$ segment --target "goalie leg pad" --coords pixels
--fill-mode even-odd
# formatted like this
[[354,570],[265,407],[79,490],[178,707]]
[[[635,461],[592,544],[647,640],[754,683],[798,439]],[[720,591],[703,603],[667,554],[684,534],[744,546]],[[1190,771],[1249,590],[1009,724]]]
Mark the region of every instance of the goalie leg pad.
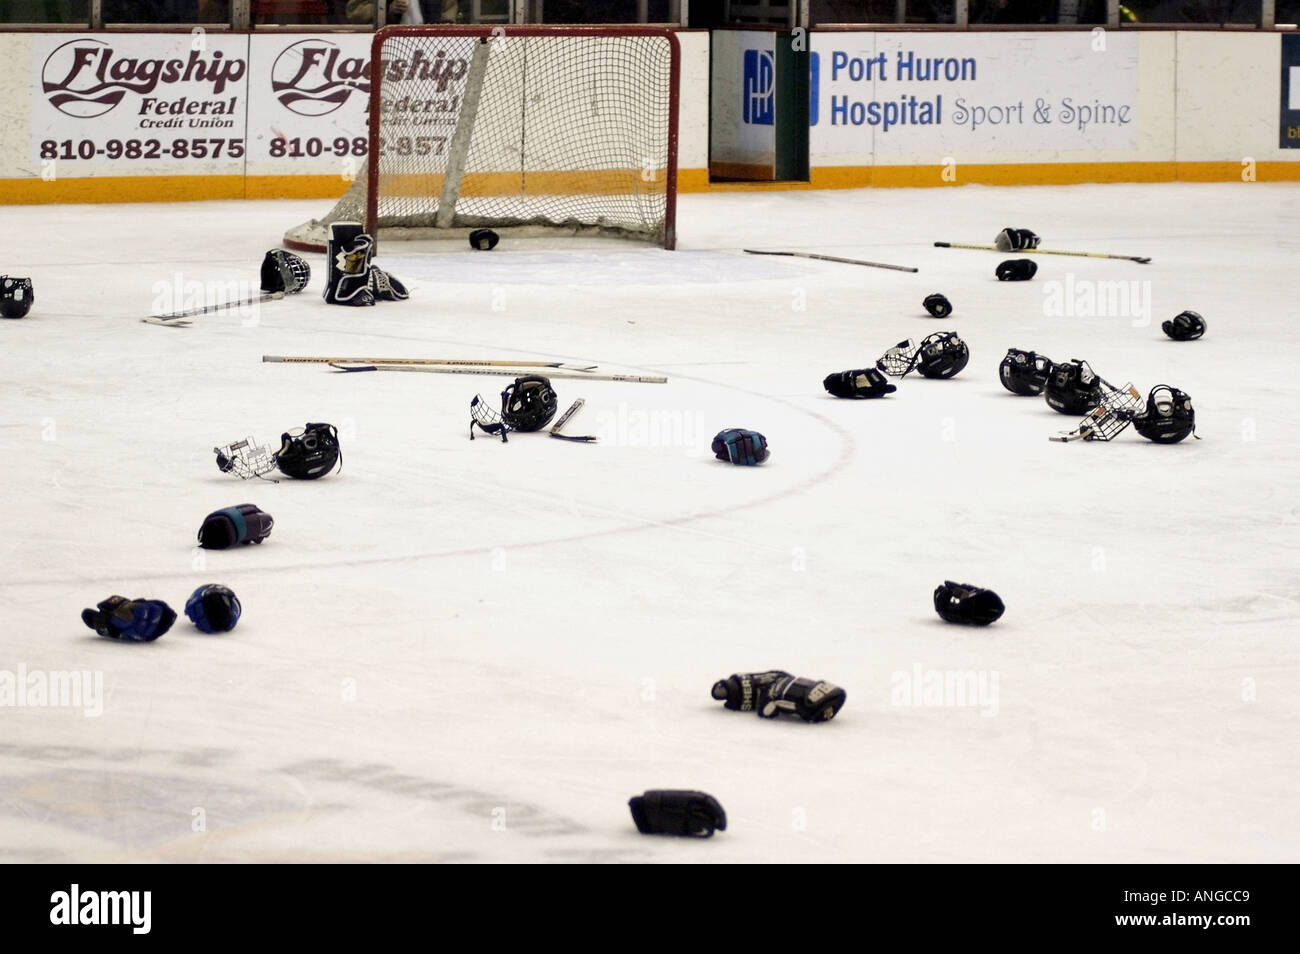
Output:
[[354,306],[369,306],[375,304],[375,299],[370,289],[370,271],[374,242],[359,223],[338,222],[331,225],[331,232],[327,247],[327,262],[328,272],[323,296],[327,303]]
[[711,837],[715,830],[726,830],[726,813],[714,797],[704,792],[685,790],[650,790],[629,800],[629,807],[638,830],[643,834],[662,834],[701,837]]
[[409,293],[405,285],[395,277],[376,266],[371,264],[369,275],[369,289],[376,302],[403,301],[409,299]]

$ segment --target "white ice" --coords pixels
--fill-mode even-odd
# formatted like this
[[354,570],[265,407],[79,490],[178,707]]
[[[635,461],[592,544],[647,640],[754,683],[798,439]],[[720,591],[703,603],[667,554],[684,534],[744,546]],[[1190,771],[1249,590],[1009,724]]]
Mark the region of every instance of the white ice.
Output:
[[[323,304],[321,255],[308,291],[250,314],[210,314],[184,330],[141,324],[166,285],[182,282],[253,282],[264,251],[329,202],[7,207],[0,242],[0,273],[34,277],[37,303],[27,320],[0,322],[0,485],[5,489],[0,674],[102,673],[102,712],[34,705],[0,707],[0,859],[12,861],[1150,861],[1296,861],[1300,464],[1300,330],[1294,296],[1300,205],[1294,186],[1241,183],[683,195],[675,253],[616,242],[506,241],[493,253],[383,246],[378,261],[412,287],[410,302],[356,311]],[[504,378],[384,373],[343,375],[317,365],[263,364],[262,354],[547,359],[670,377],[667,385],[555,381],[561,404],[588,401],[566,430],[604,438],[588,446],[520,433],[505,443],[468,437],[470,397],[498,395]],[[1112,383],[1174,384],[1194,397],[1200,440],[1156,447],[1130,430],[1110,444],[1051,444],[1046,437],[1078,423],[999,386],[997,364],[1010,346],[1086,361]],[[78,613],[111,594],[165,599],[176,610],[205,582],[231,585],[245,610],[232,634],[203,637],[183,618],[155,644],[120,644],[93,635]],[[343,472],[315,482],[242,483],[216,470],[212,447],[250,435],[268,443],[309,420],[334,423],[343,435]],[[870,365],[890,344],[957,329],[974,357],[954,380],[907,379],[884,401],[835,401],[820,385],[827,372]],[[830,724],[762,720],[711,700],[714,680],[773,667],[845,686],[848,704]],[[729,828],[708,841],[642,837],[633,828],[626,800],[649,788],[704,789],[726,807]],[[997,283],[998,253],[935,249],[934,240],[989,244],[1003,226],[1035,228],[1047,247],[1152,256],[1153,264],[1043,256],[1034,282]],[[193,549],[205,513],[248,500],[274,515],[267,543],[219,553]],[[945,578],[995,588],[1008,612],[989,629],[948,626],[934,614],[930,594]],[[1138,303],[1111,317],[1049,315],[1048,290],[1137,281]],[[716,462],[707,443],[729,425],[762,430],[773,454],[761,468]],[[741,253],[740,248],[798,249],[920,267],[919,274]],[[1206,316],[1204,340],[1175,344],[1158,325],[1187,307]],[[984,697],[924,696],[927,678],[983,677]],[[929,319],[920,300],[937,290],[955,303],[950,320]]]

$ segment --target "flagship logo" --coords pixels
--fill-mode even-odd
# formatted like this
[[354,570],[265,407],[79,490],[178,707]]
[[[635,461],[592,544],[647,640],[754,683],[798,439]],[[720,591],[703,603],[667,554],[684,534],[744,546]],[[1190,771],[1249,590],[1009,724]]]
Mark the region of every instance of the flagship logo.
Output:
[[128,92],[144,95],[154,92],[159,85],[186,82],[210,83],[213,95],[220,95],[228,85],[239,81],[246,72],[245,60],[226,59],[221,51],[205,52],[191,49],[186,59],[138,59],[130,57],[119,58],[110,43],[97,39],[84,38],[70,41],[56,48],[47,58],[42,68],[42,89],[51,105],[65,114],[78,118],[93,118],[107,113],[119,104]]
[[748,124],[769,125],[774,124],[774,55],[772,51],[751,49],[744,52],[743,65],[743,121]]
[[462,57],[449,57],[444,50],[439,50],[431,60],[423,48],[417,48],[412,57],[382,60],[384,80],[390,83],[429,81],[436,82],[436,92],[445,92],[448,86],[463,79],[468,71],[469,61]]
[[367,97],[370,91],[370,64],[367,58],[345,57],[337,44],[317,38],[299,41],[284,49],[276,59],[272,69],[272,90],[281,104],[291,111],[306,116],[323,116],[339,108],[356,92]]
[[82,891],[75,882],[69,891],[54,892],[51,896],[50,923],[54,925],[74,926],[81,925],[130,925],[134,934],[148,934],[151,929],[151,891]]

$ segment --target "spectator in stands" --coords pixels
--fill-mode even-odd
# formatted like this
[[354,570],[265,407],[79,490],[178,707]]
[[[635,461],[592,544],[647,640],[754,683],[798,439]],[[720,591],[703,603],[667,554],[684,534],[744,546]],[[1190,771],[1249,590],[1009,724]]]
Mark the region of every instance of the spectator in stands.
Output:
[[[387,4],[386,24],[460,23],[460,0],[390,0]],[[347,20],[357,23],[375,23],[376,0],[347,0]]]

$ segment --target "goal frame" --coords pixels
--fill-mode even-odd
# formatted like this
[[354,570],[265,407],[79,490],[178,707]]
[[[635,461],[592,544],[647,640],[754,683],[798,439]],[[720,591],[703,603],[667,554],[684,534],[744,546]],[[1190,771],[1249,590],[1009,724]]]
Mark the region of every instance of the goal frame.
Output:
[[[583,26],[538,25],[516,26],[490,25],[447,25],[427,24],[418,26],[398,25],[385,27],[375,33],[371,46],[371,82],[369,112],[365,227],[378,243],[381,237],[377,230],[378,216],[380,165],[374,153],[380,140],[384,86],[382,81],[381,52],[386,41],[392,37],[447,36],[487,39],[498,37],[508,40],[513,37],[648,37],[666,39],[670,51],[664,225],[662,246],[669,251],[676,247],[676,217],[678,138],[680,95],[680,45],[674,29],[633,25]],[[556,232],[562,232],[565,227],[557,225]],[[448,235],[454,235],[456,230],[448,230]]]

